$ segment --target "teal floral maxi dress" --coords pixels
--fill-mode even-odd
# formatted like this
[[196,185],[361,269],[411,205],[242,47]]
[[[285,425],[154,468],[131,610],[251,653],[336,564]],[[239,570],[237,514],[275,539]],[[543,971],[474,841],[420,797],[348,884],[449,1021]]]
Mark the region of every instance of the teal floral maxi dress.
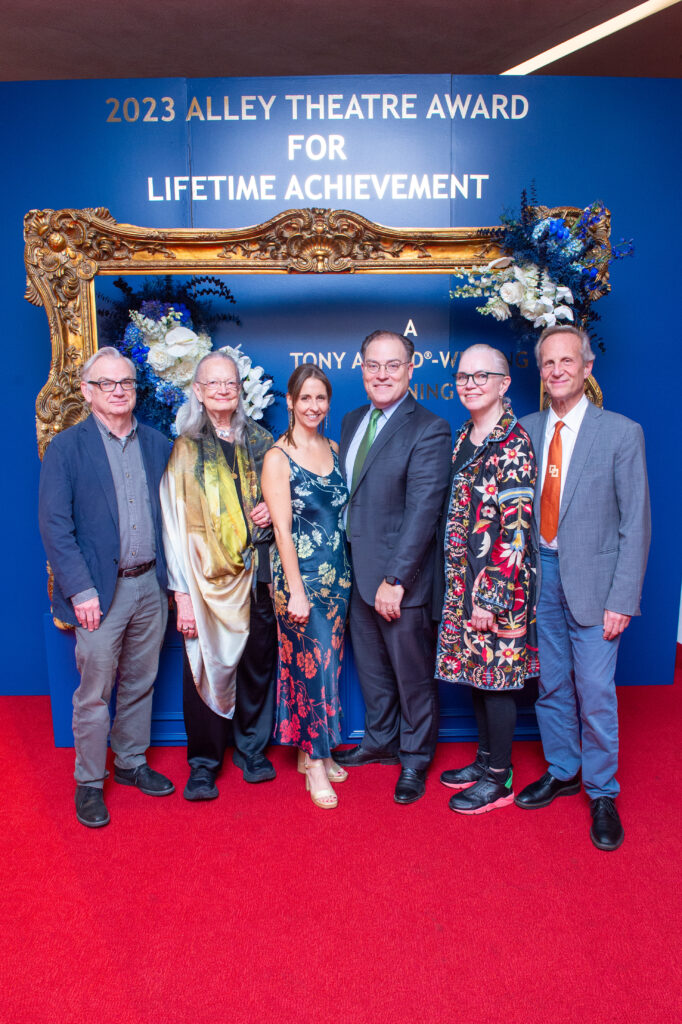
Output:
[[342,515],[348,500],[348,491],[334,451],[332,471],[324,477],[303,468],[289,456],[292,515],[292,534],[306,595],[310,604],[310,615],[307,624],[292,623],[287,614],[289,590],[278,553],[273,558],[273,580],[279,642],[277,704],[275,737],[281,744],[298,746],[314,759],[330,757],[332,749],[341,742],[338,683],[342,661],[345,629],[352,577],[347,551]]

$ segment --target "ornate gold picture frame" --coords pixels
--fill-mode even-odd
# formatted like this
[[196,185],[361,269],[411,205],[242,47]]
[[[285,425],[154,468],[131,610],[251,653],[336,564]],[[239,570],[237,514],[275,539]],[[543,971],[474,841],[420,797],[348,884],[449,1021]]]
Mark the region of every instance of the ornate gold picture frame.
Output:
[[[482,265],[502,254],[500,228],[389,228],[351,212],[322,209],[288,210],[259,225],[229,230],[153,229],[118,223],[105,208],[31,211],[25,217],[25,262],[27,273],[27,301],[46,307],[52,343],[52,358],[49,376],[36,401],[36,425],[40,456],[53,436],[87,414],[80,390],[80,367],[97,349],[95,282],[96,275],[155,274],[433,274],[453,273],[453,269]],[[607,211],[591,230],[595,259],[602,291],[608,287],[608,258],[610,254],[610,215]],[[538,214],[574,221],[583,211],[572,207],[538,208]]]

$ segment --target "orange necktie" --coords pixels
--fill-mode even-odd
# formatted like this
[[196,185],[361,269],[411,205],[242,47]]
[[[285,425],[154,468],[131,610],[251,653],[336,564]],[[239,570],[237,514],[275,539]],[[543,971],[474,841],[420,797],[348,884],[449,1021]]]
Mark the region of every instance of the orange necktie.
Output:
[[541,517],[540,530],[542,538],[550,544],[557,535],[560,503],[562,461],[562,444],[560,432],[564,425],[564,421],[557,421],[552,439],[549,446],[546,472],[541,497]]

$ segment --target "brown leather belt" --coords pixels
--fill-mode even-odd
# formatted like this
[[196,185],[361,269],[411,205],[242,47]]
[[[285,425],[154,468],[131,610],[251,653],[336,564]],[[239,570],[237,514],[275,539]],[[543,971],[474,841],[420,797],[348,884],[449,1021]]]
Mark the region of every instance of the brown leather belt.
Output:
[[121,569],[118,572],[118,577],[127,578],[132,578],[140,576],[147,572],[156,565],[156,559],[131,568]]

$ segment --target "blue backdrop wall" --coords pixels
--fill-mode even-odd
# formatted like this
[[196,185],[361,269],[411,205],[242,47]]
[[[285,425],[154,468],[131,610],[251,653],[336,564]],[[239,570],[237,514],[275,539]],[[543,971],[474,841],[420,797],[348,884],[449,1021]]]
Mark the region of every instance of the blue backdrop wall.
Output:
[[[37,459],[33,404],[51,363],[46,314],[24,302],[22,219],[31,208],[108,207],[116,220],[156,227],[235,227],[262,221],[289,207],[344,207],[391,226],[494,226],[504,210],[517,210],[521,190],[534,184],[542,204],[583,206],[600,197],[612,211],[612,236],[635,239],[635,256],[612,266],[613,293],[598,303],[605,350],[594,367],[608,407],[640,420],[646,432],[653,510],[654,537],[640,618],[624,636],[617,680],[627,684],[672,682],[680,590],[680,546],[670,539],[670,523],[679,508],[677,366],[680,335],[673,297],[678,294],[679,165],[682,147],[676,121],[682,87],[679,81],[425,76],[328,78],[101,81],[0,84],[0,125],[6,153],[0,215],[3,231],[3,312],[5,347],[5,496],[0,513],[5,540],[3,615],[6,637],[2,693],[45,693],[48,684],[41,618],[48,609],[44,557],[36,525]],[[512,331],[475,313],[472,302],[450,301],[448,277],[281,278],[230,278],[243,326],[229,329],[221,342],[240,343],[284,385],[298,358],[327,357],[336,394],[329,432],[336,437],[342,411],[363,401],[359,370],[352,366],[361,338],[377,325],[403,331],[411,320],[423,363],[414,377],[418,385],[432,384],[440,397],[425,399],[457,426],[463,417],[447,386],[452,355],[475,340],[485,340],[514,355],[513,401],[520,415],[537,404],[538,378],[531,359],[516,351]]]

